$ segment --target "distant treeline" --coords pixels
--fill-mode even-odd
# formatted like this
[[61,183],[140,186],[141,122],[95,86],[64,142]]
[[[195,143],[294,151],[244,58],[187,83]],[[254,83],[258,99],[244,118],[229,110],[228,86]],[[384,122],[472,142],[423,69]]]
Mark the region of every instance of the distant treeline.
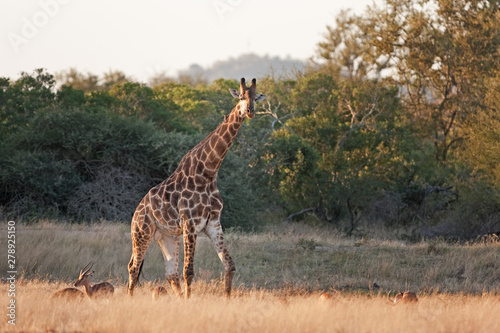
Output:
[[[414,236],[472,237],[500,230],[500,57],[500,12],[497,2],[481,1],[467,2],[444,0],[430,6],[412,1],[388,1],[382,9],[374,8],[360,17],[346,12],[340,14],[334,26],[328,28],[310,67],[287,78],[269,76],[258,79],[258,91],[269,96],[259,107],[256,118],[245,123],[219,171],[219,184],[225,203],[223,226],[249,229],[271,219],[310,220],[336,225],[348,234],[362,231],[366,226],[410,229]],[[122,73],[106,73],[103,78],[73,70],[58,74],[58,86],[53,75],[40,69],[24,74],[16,81],[0,77],[0,212],[4,217],[61,218],[77,221],[105,219],[129,221],[137,204],[150,187],[168,176],[186,152],[219,124],[236,103],[227,90],[238,87],[238,81],[219,79],[211,83],[158,80],[149,86],[132,81]]]

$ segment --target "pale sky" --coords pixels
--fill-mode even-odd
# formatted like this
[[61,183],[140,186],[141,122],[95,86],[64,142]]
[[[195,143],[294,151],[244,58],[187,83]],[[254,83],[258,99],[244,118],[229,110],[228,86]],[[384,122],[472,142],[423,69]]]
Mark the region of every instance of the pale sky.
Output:
[[137,80],[145,82],[156,73],[164,71],[170,76],[177,76],[177,72],[196,63],[206,68],[215,62],[251,52],[260,55],[287,57],[304,60],[312,56],[328,25],[333,25],[340,10],[350,8],[357,13],[362,13],[372,0],[337,1],[333,0],[177,0],[110,1],[98,0],[0,0],[0,77],[17,78],[20,71],[30,72],[36,68],[45,68],[52,73],[74,67],[80,71],[88,71],[99,75],[110,70],[120,70]]

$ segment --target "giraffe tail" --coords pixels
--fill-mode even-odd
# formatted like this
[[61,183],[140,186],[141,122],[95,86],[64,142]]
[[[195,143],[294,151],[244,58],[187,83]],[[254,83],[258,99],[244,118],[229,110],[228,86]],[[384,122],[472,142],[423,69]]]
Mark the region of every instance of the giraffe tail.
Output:
[[144,258],[143,261],[142,261],[139,269],[139,273],[137,279],[138,284],[139,282],[139,281],[141,274],[141,272],[144,278],[144,274],[142,272],[143,265],[144,263]]

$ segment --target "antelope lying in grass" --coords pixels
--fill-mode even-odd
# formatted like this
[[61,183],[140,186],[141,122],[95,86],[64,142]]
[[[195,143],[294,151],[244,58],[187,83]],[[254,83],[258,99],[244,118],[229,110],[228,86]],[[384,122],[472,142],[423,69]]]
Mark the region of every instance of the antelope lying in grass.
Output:
[[153,289],[152,297],[154,301],[155,300],[156,300],[163,296],[169,295],[168,294],[167,290],[163,287],[162,286],[158,286]]
[[81,290],[74,288],[66,288],[56,292],[52,295],[53,300],[54,299],[60,299],[71,300],[80,301],[84,299],[85,295]]
[[322,293],[319,298],[320,303],[321,302],[325,302],[329,301],[333,299],[333,295],[329,293]]
[[401,292],[400,292],[395,296],[394,303],[395,305],[399,303],[402,304],[404,304],[416,302],[418,301],[418,299],[415,293],[407,291],[403,293]]
[[81,269],[80,274],[78,280],[74,284],[75,288],[76,287],[84,285],[85,292],[90,299],[96,298],[100,298],[112,296],[114,292],[114,288],[111,284],[107,282],[103,282],[92,285],[90,283],[90,278],[94,272],[93,270],[90,274],[89,272],[94,264],[90,263],[85,266],[85,267]]

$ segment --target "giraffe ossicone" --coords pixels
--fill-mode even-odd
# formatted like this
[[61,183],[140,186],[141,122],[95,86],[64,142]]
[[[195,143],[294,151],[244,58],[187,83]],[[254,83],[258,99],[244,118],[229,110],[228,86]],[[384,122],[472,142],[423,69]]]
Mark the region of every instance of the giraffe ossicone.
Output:
[[185,155],[172,175],[148,192],[136,208],[131,224],[132,248],[132,256],[128,265],[129,277],[128,291],[131,296],[138,280],[144,257],[152,239],[158,243],[164,257],[166,278],[177,295],[182,294],[178,270],[180,239],[183,238],[184,250],[184,264],[183,273],[186,299],[190,297],[191,285],[194,275],[194,257],[197,235],[202,231],[209,237],[224,267],[225,272],[224,285],[226,295],[230,297],[235,266],[227,250],[220,221],[223,205],[223,201],[217,187],[217,174],[223,160],[246,117],[253,118],[255,114],[255,102],[266,99],[266,95],[256,93],[256,79],[252,80],[250,87],[245,86],[245,78],[241,78],[239,90],[230,89],[231,96],[239,98],[237,105],[217,128]]

